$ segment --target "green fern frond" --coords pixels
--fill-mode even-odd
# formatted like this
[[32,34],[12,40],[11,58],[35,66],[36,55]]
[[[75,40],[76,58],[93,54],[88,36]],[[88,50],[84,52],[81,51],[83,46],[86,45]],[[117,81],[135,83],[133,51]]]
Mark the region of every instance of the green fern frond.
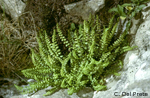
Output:
[[40,55],[35,53],[33,49],[31,49],[32,54],[31,58],[33,63],[36,68],[38,68],[42,66],[44,66],[45,63],[43,59],[40,58]]
[[50,95],[55,92],[59,90],[61,88],[57,87],[53,87],[53,88],[46,92],[47,93],[43,95],[46,96]]
[[[70,44],[67,40],[63,35],[61,30],[59,28],[57,23],[57,27],[56,25],[58,33],[58,34],[60,38],[64,45],[68,46],[66,47],[70,46]],[[70,50],[70,49],[69,48],[69,50]]]

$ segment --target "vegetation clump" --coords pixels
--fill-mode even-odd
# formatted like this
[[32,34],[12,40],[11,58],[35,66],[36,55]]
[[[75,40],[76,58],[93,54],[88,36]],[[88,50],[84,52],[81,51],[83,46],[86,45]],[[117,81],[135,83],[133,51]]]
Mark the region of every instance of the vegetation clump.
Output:
[[[33,68],[22,70],[22,72],[27,78],[31,78],[36,80],[36,82],[30,83],[26,88],[20,87],[16,85],[15,86],[24,93],[32,93],[33,91],[37,91],[41,89],[48,88],[46,87],[50,86],[54,87],[44,95],[48,95],[51,94],[59,89],[64,88],[68,88],[68,94],[70,95],[77,92],[82,89],[86,87],[90,87],[97,91],[101,90],[106,89],[105,82],[105,77],[112,74],[118,75],[117,71],[122,68],[122,63],[119,57],[125,52],[134,48],[130,47],[128,41],[126,40],[126,36],[130,26],[131,22],[129,21],[126,26],[125,30],[119,33],[119,39],[115,39],[119,22],[119,18],[117,23],[113,23],[115,15],[113,17],[110,21],[109,26],[102,29],[100,28],[98,18],[96,20],[96,24],[90,17],[88,21],[84,21],[77,29],[74,24],[71,25],[71,29],[68,32],[68,38],[64,37],[61,30],[60,30],[58,24],[56,30],[53,31],[52,41],[50,41],[46,31],[42,31],[37,35],[37,39],[39,46],[39,53],[35,53],[32,49],[32,61],[35,67]],[[58,35],[63,44],[68,48],[67,52],[62,51],[57,43]]]

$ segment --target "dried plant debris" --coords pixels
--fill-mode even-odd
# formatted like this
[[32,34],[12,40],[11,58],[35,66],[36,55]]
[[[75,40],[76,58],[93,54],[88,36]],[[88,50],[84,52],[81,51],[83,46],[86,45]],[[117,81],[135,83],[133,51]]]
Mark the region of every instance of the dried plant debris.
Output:
[[3,21],[0,21],[0,73],[1,71],[0,76],[3,77],[12,77],[10,78],[16,77],[21,74],[20,71],[21,70],[32,66],[32,62],[31,62],[29,54],[30,54],[30,49],[31,47],[36,49],[37,45],[35,38],[35,36],[34,32],[24,31],[22,29],[19,25],[18,23],[10,23],[5,17]]

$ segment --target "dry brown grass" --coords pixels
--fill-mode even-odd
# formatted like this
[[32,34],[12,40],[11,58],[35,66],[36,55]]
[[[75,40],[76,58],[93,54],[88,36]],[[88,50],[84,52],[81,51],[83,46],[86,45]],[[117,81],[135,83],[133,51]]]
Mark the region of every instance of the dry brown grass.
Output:
[[[30,48],[35,48],[35,50],[37,46],[36,37],[35,39],[36,31],[37,30],[27,30],[23,29],[25,28],[24,24],[19,23],[18,21],[16,22],[11,23],[8,19],[4,17],[3,20],[0,20],[0,73],[0,77],[17,77],[22,75],[21,72],[21,70],[27,68],[32,67],[32,63],[31,59],[29,55],[30,55]],[[30,21],[30,24],[27,25],[33,25],[33,21],[29,20],[27,21]]]

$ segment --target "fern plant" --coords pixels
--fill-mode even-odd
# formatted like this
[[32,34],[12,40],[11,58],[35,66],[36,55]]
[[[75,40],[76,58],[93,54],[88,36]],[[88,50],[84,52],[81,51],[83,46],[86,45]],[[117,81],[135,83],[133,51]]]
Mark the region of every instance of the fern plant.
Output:
[[[23,93],[31,93],[50,86],[54,87],[44,95],[49,95],[58,90],[62,88],[68,88],[68,94],[70,95],[77,92],[82,89],[86,87],[90,87],[97,91],[101,90],[106,89],[105,82],[105,77],[112,74],[118,75],[118,70],[122,69],[122,63],[119,57],[125,52],[134,48],[130,47],[128,41],[125,39],[131,23],[129,20],[125,31],[121,32],[119,38],[115,40],[115,37],[119,21],[114,24],[114,16],[110,21],[109,26],[102,29],[100,28],[98,18],[95,23],[91,17],[88,21],[84,21],[82,25],[77,28],[76,29],[73,23],[71,26],[72,28],[68,30],[68,39],[64,36],[58,25],[56,26],[57,28],[53,32],[52,40],[50,41],[47,34],[44,30],[38,34],[37,39],[39,46],[39,53],[36,53],[33,49],[31,58],[35,67],[34,68],[22,70],[23,74],[28,78],[36,79],[36,82],[30,83],[25,88],[14,85]],[[67,48],[68,46],[68,52],[62,51],[57,43],[57,34],[60,39]]]

